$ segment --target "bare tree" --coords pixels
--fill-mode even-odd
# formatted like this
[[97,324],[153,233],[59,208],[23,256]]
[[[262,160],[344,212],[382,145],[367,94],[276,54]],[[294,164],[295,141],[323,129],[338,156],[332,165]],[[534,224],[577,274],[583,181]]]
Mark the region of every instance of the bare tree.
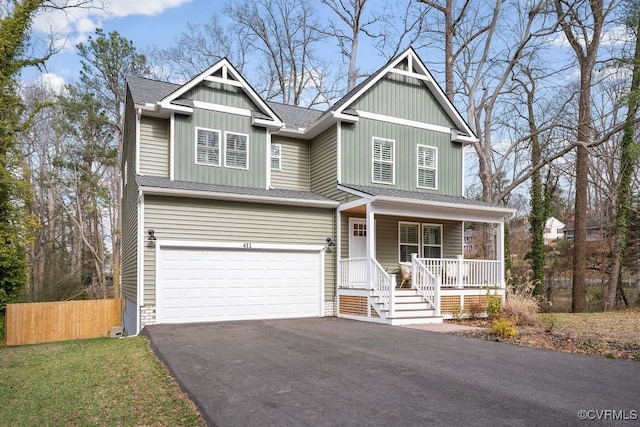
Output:
[[228,4],[226,11],[235,24],[246,43],[246,47],[260,54],[262,58],[264,80],[258,82],[259,90],[267,100],[275,100],[291,105],[313,105],[327,101],[323,94],[327,72],[320,58],[316,56],[315,49],[323,36],[318,30],[317,15],[309,0],[258,0],[252,1],[245,0]]
[[576,139],[578,143],[576,150],[575,207],[574,253],[573,266],[572,312],[583,312],[587,310],[586,289],[586,235],[588,174],[589,158],[589,145],[593,137],[592,130],[591,102],[592,76],[596,62],[606,17],[613,3],[612,1],[605,7],[603,0],[554,0],[555,8],[561,28],[577,59],[580,71],[580,82],[578,102],[578,118]]
[[[166,48],[151,47],[147,56],[151,65],[150,70],[151,75],[158,79],[168,81],[179,80],[186,81],[203,71],[219,60],[225,57],[230,60],[239,71],[243,74],[246,63],[247,45],[242,42],[241,32],[223,24],[219,15],[215,14],[204,25],[187,24],[186,30]],[[184,46],[190,46],[186,50]]]

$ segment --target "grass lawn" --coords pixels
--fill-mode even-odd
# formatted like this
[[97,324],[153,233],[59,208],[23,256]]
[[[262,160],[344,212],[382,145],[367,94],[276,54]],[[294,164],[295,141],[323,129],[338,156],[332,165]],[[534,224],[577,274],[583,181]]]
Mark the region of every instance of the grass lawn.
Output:
[[125,426],[135,425],[156,426],[178,425],[183,426],[203,426],[204,422],[197,412],[194,405],[183,395],[164,367],[152,353],[145,338],[135,337],[122,339],[110,339],[106,338],[14,347],[0,347],[0,424],[10,426],[29,426],[44,425],[59,426],[102,425]]

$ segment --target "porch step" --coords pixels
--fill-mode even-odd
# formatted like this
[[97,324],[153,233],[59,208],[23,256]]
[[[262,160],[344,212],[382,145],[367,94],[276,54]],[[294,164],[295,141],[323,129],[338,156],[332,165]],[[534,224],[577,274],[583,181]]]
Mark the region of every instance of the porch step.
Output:
[[439,324],[443,323],[443,316],[430,316],[426,317],[406,318],[394,318],[388,319],[391,325],[403,325],[426,324]]
[[393,317],[388,316],[388,310],[386,309],[381,310],[385,315],[385,317],[389,319],[394,318],[417,318],[435,316],[435,310],[431,309],[417,309],[401,310],[396,307]]

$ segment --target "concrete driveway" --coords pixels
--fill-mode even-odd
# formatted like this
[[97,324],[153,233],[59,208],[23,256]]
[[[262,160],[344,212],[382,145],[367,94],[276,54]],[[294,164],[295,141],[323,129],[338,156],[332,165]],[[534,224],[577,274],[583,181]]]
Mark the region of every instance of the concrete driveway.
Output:
[[195,402],[210,426],[364,426],[501,426],[638,425],[640,416],[640,364],[521,347],[406,328],[332,318],[232,322],[185,325],[158,325],[145,328],[144,334],[149,337],[155,352],[167,366],[181,386]]

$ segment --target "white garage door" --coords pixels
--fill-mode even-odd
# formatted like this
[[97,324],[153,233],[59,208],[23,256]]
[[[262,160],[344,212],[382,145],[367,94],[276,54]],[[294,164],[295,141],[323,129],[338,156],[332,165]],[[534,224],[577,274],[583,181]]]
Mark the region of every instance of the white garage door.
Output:
[[161,247],[158,251],[156,283],[156,323],[183,323],[230,320],[308,317],[322,315],[322,266],[321,251],[292,251],[259,249],[191,248]]

